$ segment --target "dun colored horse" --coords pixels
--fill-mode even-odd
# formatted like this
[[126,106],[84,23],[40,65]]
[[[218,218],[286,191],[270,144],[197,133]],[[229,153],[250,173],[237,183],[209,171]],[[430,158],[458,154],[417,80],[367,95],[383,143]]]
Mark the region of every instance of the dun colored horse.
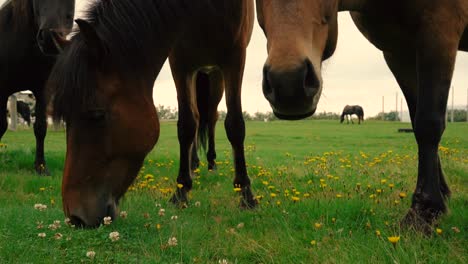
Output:
[[[159,138],[159,123],[152,96],[153,84],[164,62],[171,52],[171,63],[178,90],[180,119],[178,124],[181,147],[181,168],[177,182],[183,186],[176,192],[172,201],[182,204],[187,200],[186,194],[191,186],[189,156],[197,129],[198,115],[195,99],[196,88],[206,88],[220,92],[222,86],[211,85],[212,73],[225,79],[230,116],[226,122],[226,128],[239,134],[227,133],[235,148],[235,156],[243,157],[243,124],[240,105],[240,80],[249,30],[243,30],[243,26],[252,27],[246,23],[242,24],[244,15],[237,12],[241,3],[241,10],[249,10],[248,1],[225,1],[159,0],[115,0],[95,2],[87,12],[87,20],[77,20],[80,30],[72,39],[70,44],[58,60],[49,80],[55,119],[65,118],[67,129],[67,149],[62,188],[63,205],[66,216],[77,226],[97,227],[107,215],[115,218],[119,201],[137,175],[145,157]],[[244,201],[253,202],[247,173],[236,176],[235,184],[240,184]],[[195,86],[200,71],[209,73],[210,86]],[[229,55],[226,50],[239,51]],[[182,35],[188,38],[180,39]]]
[[357,115],[359,124],[362,122],[360,121],[364,121],[364,112],[362,107],[358,105],[354,105],[352,106],[346,105],[343,110],[341,116],[340,121],[342,124],[346,116],[347,123],[349,124],[349,119],[351,119],[351,122],[354,124],[352,117],[353,114]]
[[47,174],[44,155],[44,140],[47,130],[44,87],[55,60],[55,56],[46,56],[58,54],[58,44],[72,29],[75,4],[75,0],[11,0],[4,4],[0,11],[0,140],[7,128],[6,112],[8,97],[13,93],[24,90],[32,90],[37,101],[35,109],[36,119],[34,126],[34,131],[36,138],[36,148],[35,169],[40,174]]
[[[225,124],[227,136],[233,148],[235,168],[234,186],[242,186],[243,199],[240,206],[247,207],[252,207],[256,204],[250,189],[250,181],[247,174],[243,143],[245,136],[245,127],[242,115],[241,98],[241,87],[246,55],[246,49],[251,37],[254,21],[254,5],[253,0],[225,0],[221,1],[212,1],[217,17],[203,16],[190,31],[186,31],[183,39],[175,44],[170,54],[169,59],[178,94],[179,117],[178,126],[178,134],[180,146],[180,166],[177,182],[184,187],[178,188],[172,202],[187,202],[187,193],[192,187],[192,181],[190,161],[191,149],[195,150],[194,144],[198,126],[198,135],[202,144],[206,139],[207,132],[210,146],[207,155],[209,167],[214,167],[216,154],[214,150],[214,133],[217,116],[217,107],[222,97],[224,89],[226,91],[227,113]],[[196,152],[192,151],[192,165],[196,163]]]
[[402,223],[427,229],[438,217],[447,211],[446,201],[450,194],[449,188],[444,178],[438,153],[438,144],[445,128],[445,116],[447,100],[454,67],[457,50],[468,51],[468,1],[462,0],[441,1],[409,0],[382,1],[376,0],[309,0],[293,1],[271,0],[257,0],[258,20],[268,39],[268,58],[265,64],[264,73],[263,91],[277,116],[288,119],[298,119],[314,114],[322,89],[321,65],[323,61],[332,55],[335,48],[337,36],[337,12],[341,10],[349,10],[357,27],[369,41],[382,51],[388,65],[404,93],[409,108],[419,152],[418,178],[410,210]]

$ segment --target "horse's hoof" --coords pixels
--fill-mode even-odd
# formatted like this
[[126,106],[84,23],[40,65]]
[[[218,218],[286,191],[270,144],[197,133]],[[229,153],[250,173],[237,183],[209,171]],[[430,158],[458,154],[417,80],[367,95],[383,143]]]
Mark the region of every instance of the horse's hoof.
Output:
[[208,171],[214,172],[212,171],[217,171],[217,167],[216,164],[208,164]]
[[400,222],[400,227],[404,229],[411,229],[415,231],[419,232],[425,235],[429,235],[433,233],[433,229],[432,224],[433,220],[426,219],[419,215],[415,210],[411,208],[406,215]]
[[187,193],[185,190],[181,189],[177,189],[177,190],[173,195],[170,200],[171,203],[180,208],[183,209],[188,207],[188,202]]
[[35,165],[35,169],[36,173],[40,176],[50,176],[50,173],[46,165],[42,164],[38,164],[40,165]]
[[242,194],[240,204],[240,208],[245,209],[251,209],[255,208],[258,204],[258,202],[253,195],[251,191],[250,187],[245,187],[243,188],[242,189]]

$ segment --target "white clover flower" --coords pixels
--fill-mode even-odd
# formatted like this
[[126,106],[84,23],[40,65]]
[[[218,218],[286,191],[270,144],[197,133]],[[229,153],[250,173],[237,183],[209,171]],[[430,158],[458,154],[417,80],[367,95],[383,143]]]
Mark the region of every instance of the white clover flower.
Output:
[[110,216],[106,216],[106,218],[105,216],[103,220],[104,224],[105,225],[110,225],[112,222],[112,218]]
[[71,226],[72,225],[71,220],[71,219],[67,217],[66,219],[65,217],[64,223],[69,226]]
[[201,206],[201,202],[200,201],[196,201],[198,202],[195,202],[194,206],[195,204],[195,207],[200,207]]
[[119,232],[115,231],[113,233],[112,231],[109,235],[109,240],[110,238],[112,242],[114,242],[120,239],[120,235]]
[[63,237],[64,236],[60,233],[56,233],[54,236],[55,239],[58,240],[62,239]]
[[47,205],[41,204],[39,203],[34,205],[34,209],[41,211],[43,211],[47,209]]
[[120,213],[120,217],[123,219],[127,218],[128,214],[126,211],[121,211]]
[[246,225],[242,222],[238,224],[237,227],[239,229],[243,228],[243,227]]
[[96,254],[95,251],[89,251],[86,253],[86,257],[91,258],[89,259],[93,259],[94,258]]
[[161,204],[159,203],[155,203],[156,208],[157,207],[161,207]]
[[176,237],[172,237],[170,238],[169,238],[168,242],[168,246],[169,246],[173,247],[178,245],[178,242]]
[[177,220],[178,218],[178,216],[177,215],[173,215],[172,217],[171,215],[171,220]]
[[43,238],[47,237],[46,236],[46,233],[40,233],[39,232],[38,237]]
[[160,209],[158,214],[160,215],[158,216],[164,216],[165,214],[165,209],[162,208]]
[[228,260],[224,259],[222,259],[217,262],[220,264],[229,264]]

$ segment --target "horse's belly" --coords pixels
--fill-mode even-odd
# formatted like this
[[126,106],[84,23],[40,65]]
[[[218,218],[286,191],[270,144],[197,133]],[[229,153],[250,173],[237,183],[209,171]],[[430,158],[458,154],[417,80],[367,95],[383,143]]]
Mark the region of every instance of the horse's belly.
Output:
[[370,42],[379,49],[383,51],[404,50],[408,50],[413,49],[415,45],[414,40],[414,35],[411,28],[406,26],[400,22],[395,21],[392,19],[387,19],[379,17],[367,15],[355,12],[351,12],[352,19],[360,31],[368,40]]

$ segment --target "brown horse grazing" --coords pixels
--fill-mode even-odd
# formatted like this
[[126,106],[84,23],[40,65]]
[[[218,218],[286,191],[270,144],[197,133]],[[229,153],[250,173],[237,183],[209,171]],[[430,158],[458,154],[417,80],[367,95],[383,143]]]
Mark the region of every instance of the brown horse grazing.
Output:
[[468,1],[462,0],[440,1],[416,0],[398,0],[390,1],[368,0],[311,0],[293,1],[271,0],[257,0],[258,20],[267,35],[269,56],[265,65],[263,91],[277,116],[289,119],[301,118],[312,114],[315,110],[322,87],[321,71],[321,62],[332,54],[335,47],[337,31],[336,15],[339,10],[351,10],[354,22],[367,39],[383,52],[387,63],[406,97],[419,150],[418,179],[410,211],[402,222],[427,229],[439,216],[447,211],[445,200],[451,195],[442,171],[438,150],[438,145],[445,127],[445,114],[448,94],[454,67],[457,50],[468,51]]
[[347,124],[348,123],[349,125],[349,120],[350,118],[353,125],[354,123],[352,117],[353,114],[357,115],[359,124],[364,121],[364,111],[362,107],[358,105],[351,105],[353,106],[346,105],[343,110],[340,119],[340,123],[343,123],[346,115]]
[[[59,58],[53,70],[48,83],[51,95],[55,119],[64,118],[67,126],[67,149],[62,187],[62,195],[64,211],[74,225],[88,227],[97,227],[106,216],[115,217],[120,199],[137,175],[145,157],[157,141],[159,136],[159,123],[152,96],[154,82],[172,47],[185,30],[190,31],[197,21],[206,21],[207,17],[227,18],[216,15],[211,4],[207,1],[175,0],[115,0],[95,2],[87,12],[87,20],[77,20],[80,30],[72,39],[70,44]],[[205,45],[200,38],[200,45]]]
[[41,175],[48,174],[44,153],[44,141],[47,131],[45,91],[45,84],[55,61],[55,56],[59,51],[58,44],[71,32],[75,7],[75,0],[9,0],[0,6],[0,140],[8,128],[6,112],[8,97],[12,94],[24,90],[31,90],[36,98],[34,132],[36,139],[35,168],[36,172]]
[[[254,0],[217,0],[212,2],[216,12],[216,17],[203,16],[193,29],[185,32],[183,39],[175,44],[169,57],[172,72],[176,85],[178,96],[179,115],[178,126],[178,135],[180,146],[180,164],[177,183],[183,187],[178,189],[171,201],[183,206],[187,201],[187,193],[192,187],[192,176],[190,156],[197,132],[197,126],[199,130],[198,135],[204,142],[205,133],[209,132],[210,145],[212,146],[208,153],[209,166],[214,166],[214,130],[217,117],[217,107],[225,90],[226,94],[227,110],[225,125],[227,136],[233,148],[235,168],[234,186],[241,187],[242,198],[241,207],[254,207],[256,203],[250,188],[250,181],[247,174],[244,152],[245,125],[242,114],[241,99],[241,89],[247,46],[250,40],[254,22]],[[197,161],[192,159],[192,163]]]

